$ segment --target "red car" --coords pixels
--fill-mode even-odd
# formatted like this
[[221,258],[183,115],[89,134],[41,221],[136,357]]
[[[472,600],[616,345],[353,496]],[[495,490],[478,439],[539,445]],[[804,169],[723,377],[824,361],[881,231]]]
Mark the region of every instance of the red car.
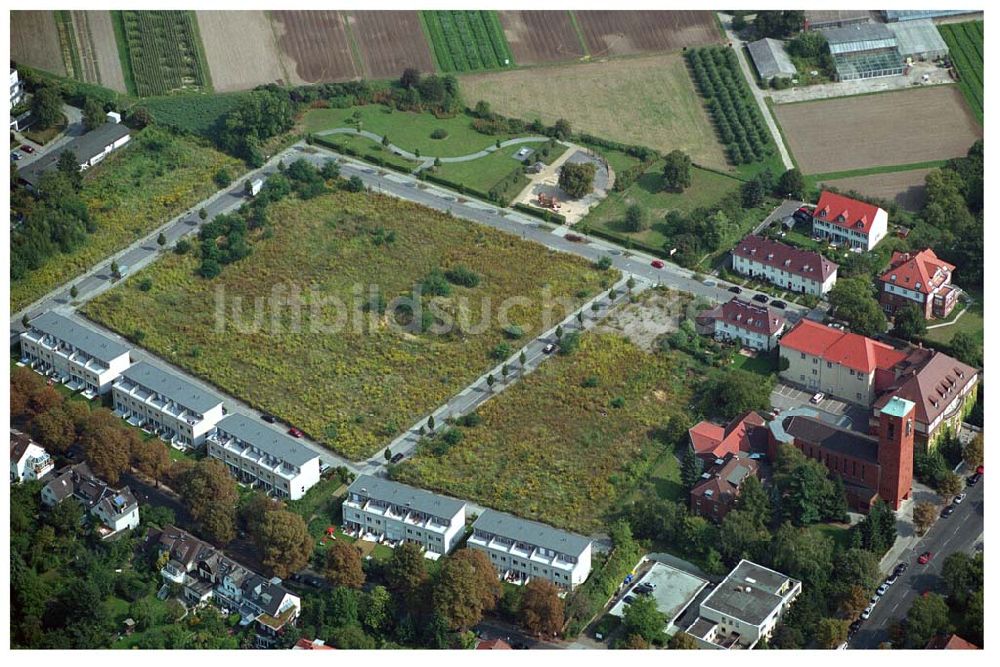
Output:
[[662,269],[664,266],[664,262],[661,260],[656,259],[651,262],[651,266],[658,269]]
[[977,474],[982,475],[984,474],[984,467],[985,466],[981,465],[977,467],[976,472]]
[[21,150],[26,153],[31,154],[35,152],[34,148],[26,144],[20,146],[20,150]]
[[928,551],[929,552],[925,552],[918,557],[918,563],[923,565],[928,563],[933,557],[933,553]]
[[289,435],[294,436],[292,437],[300,438],[304,436],[304,433],[299,429],[295,427],[290,427],[288,431]]

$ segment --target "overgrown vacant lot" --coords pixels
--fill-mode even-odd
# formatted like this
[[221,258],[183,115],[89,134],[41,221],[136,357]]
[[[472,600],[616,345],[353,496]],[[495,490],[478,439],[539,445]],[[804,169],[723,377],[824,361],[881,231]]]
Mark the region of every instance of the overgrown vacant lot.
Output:
[[134,135],[128,144],[85,173],[82,195],[98,228],[80,248],[69,254],[57,254],[48,258],[44,265],[23,279],[11,282],[11,311],[16,312],[66,281],[90,269],[107,256],[124,248],[218,189],[211,177],[222,167],[227,167],[234,177],[245,168],[240,162],[213,149],[205,143],[193,139],[168,135],[162,131],[150,128]]
[[624,143],[648,146],[664,152],[677,149],[687,152],[696,163],[723,169],[729,169],[724,153],[680,54],[532,68],[514,71],[461,76],[462,95],[469,105],[485,99],[499,113],[528,120],[539,118],[549,125],[561,117],[569,120],[574,130],[586,132]]
[[[497,322],[498,307],[506,297],[525,296],[531,303],[510,308],[509,319],[524,328],[524,341],[539,332],[542,319],[541,289],[548,284],[552,294],[581,300],[615,277],[575,257],[552,252],[517,238],[389,197],[339,192],[307,201],[288,199],[268,209],[274,236],[254,241],[252,255],[227,267],[212,281],[195,276],[196,254],[171,255],[89,304],[86,314],[127,335],[144,332],[143,345],[233,394],[283,418],[342,453],[353,458],[374,453],[400,431],[470,383],[495,362],[488,355],[506,337]],[[388,301],[413,290],[438,268],[446,272],[462,265],[481,278],[475,288],[450,284],[450,299],[442,308],[449,313],[466,312],[465,323],[447,334],[402,332],[374,312],[363,315],[355,311],[372,298],[355,297],[354,286],[376,286]],[[290,288],[294,283],[307,298],[315,287],[314,304],[321,298],[340,298],[352,312],[349,326],[338,333],[315,333],[312,324],[336,325],[336,304],[321,306],[321,319],[305,307],[300,330],[295,333],[286,308],[278,332],[272,333],[270,308],[265,313],[263,329],[249,333],[234,331],[233,299],[243,298],[243,323],[250,327],[254,298],[269,298],[275,286]],[[216,300],[222,294],[228,306],[228,331],[216,329]],[[482,298],[492,300],[493,315],[482,334],[469,331],[483,322]],[[153,284],[145,293],[137,287],[146,278]],[[358,332],[354,322],[365,324]]]
[[474,427],[458,427],[465,437],[450,448],[438,439],[423,445],[416,456],[396,469],[395,476],[407,482],[557,525],[588,533],[599,529],[608,512],[614,509],[667,446],[657,441],[657,431],[689,403],[691,382],[687,379],[687,357],[679,354],[648,354],[621,336],[609,334],[587,334],[574,356],[555,356],[530,375],[480,408],[481,423]]

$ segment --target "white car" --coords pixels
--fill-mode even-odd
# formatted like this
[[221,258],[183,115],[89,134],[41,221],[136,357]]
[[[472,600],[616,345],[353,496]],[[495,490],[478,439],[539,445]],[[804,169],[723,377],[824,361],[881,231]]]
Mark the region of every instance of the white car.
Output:
[[819,404],[825,398],[825,394],[821,392],[818,392],[811,397],[810,402],[814,404]]
[[880,596],[884,595],[888,590],[890,585],[886,583],[882,583],[877,590],[877,594]]
[[957,505],[962,503],[967,496],[967,494],[966,493],[962,493],[955,497],[954,502]]
[[869,606],[865,608],[861,615],[861,618],[867,620],[870,616],[874,608],[874,605],[869,605]]

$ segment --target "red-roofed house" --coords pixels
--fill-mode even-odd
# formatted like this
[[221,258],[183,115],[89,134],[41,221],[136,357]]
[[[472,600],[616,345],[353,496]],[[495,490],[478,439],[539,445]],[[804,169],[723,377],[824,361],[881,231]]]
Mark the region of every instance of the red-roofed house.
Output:
[[733,270],[739,274],[765,280],[780,287],[793,291],[820,296],[827,293],[836,284],[838,265],[817,252],[807,251],[759,236],[750,234],[743,239],[731,250]]
[[893,368],[906,358],[906,353],[896,350],[890,346],[860,335],[843,331],[803,319],[782,337],[779,343],[781,357],[789,362],[787,368],[779,373],[783,379],[815,392],[821,392],[868,407],[880,392],[889,386],[895,379]]
[[848,247],[870,251],[887,233],[888,216],[886,211],[874,205],[827,191],[823,191],[816,207],[813,212],[813,235],[823,238],[828,238],[831,242]]
[[907,304],[916,304],[926,319],[947,317],[958,302],[958,291],[951,283],[952,273],[956,267],[938,258],[932,249],[926,249],[914,254],[894,252],[888,269],[880,278],[879,300],[885,312],[891,315],[900,307]]
[[726,457],[714,460],[711,465],[702,475],[690,492],[690,508],[692,513],[719,523],[733,507],[744,482],[751,476],[756,476],[758,471],[757,462],[746,455],[728,454]]
[[319,639],[309,640],[305,638],[299,638],[293,646],[293,650],[334,650],[332,647],[325,644],[324,640]]
[[924,649],[933,650],[979,650],[979,647],[953,633],[949,635],[937,635],[931,639]]
[[476,650],[509,650],[513,648],[503,639],[497,638],[498,639],[480,641],[476,647]]
[[728,302],[699,315],[699,321],[712,321],[714,337],[718,340],[737,341],[742,345],[751,349],[769,351],[777,346],[778,338],[785,329],[786,319],[774,309],[748,302],[735,297]]
[[758,413],[751,411],[733,420],[725,427],[706,421],[699,422],[689,430],[690,443],[693,450],[700,458],[710,461],[723,458],[727,455],[741,452],[750,453],[766,453],[768,442],[768,431],[763,417]]

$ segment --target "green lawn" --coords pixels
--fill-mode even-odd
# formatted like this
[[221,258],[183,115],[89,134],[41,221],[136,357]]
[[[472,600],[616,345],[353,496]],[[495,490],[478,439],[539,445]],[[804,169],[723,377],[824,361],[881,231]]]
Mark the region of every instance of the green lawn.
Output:
[[409,173],[419,166],[422,162],[402,157],[370,139],[360,135],[346,134],[334,134],[317,138],[319,145],[327,146],[351,156],[384,165],[390,168]]
[[832,538],[837,548],[841,549],[845,549],[849,547],[850,537],[850,531],[845,525],[824,523],[822,524],[815,524],[810,527],[810,530],[828,537]]
[[924,337],[928,340],[948,345],[957,333],[964,332],[973,335],[982,348],[985,337],[982,295],[974,295],[975,300],[956,321],[955,318],[964,305],[960,303],[947,320],[938,320],[928,321],[929,325],[939,324],[948,321],[954,321],[951,325],[928,330]]
[[[431,173],[439,177],[487,195],[495,188],[505,206],[529,184],[529,178],[522,172],[523,163],[512,157],[521,149],[528,146],[537,152],[528,158],[527,163],[539,161],[549,164],[563,154],[567,149],[559,143],[550,149],[548,142],[534,142],[510,146],[497,150],[486,156],[472,161],[455,163],[444,163],[439,167],[435,167]],[[543,155],[543,151],[547,151],[548,155]]]
[[[342,109],[316,109],[308,111],[303,119],[304,130],[309,133],[344,127],[357,127],[354,119],[359,118],[361,122],[361,129],[385,136],[396,146],[412,152],[418,151],[424,157],[453,157],[478,152],[495,143],[497,139],[503,140],[523,135],[484,135],[471,128],[471,116],[460,114],[450,118],[438,118],[429,113],[398,111],[384,105],[367,105]],[[432,139],[431,132],[441,128],[449,134],[444,139]]]
[[750,357],[736,353],[731,367],[759,374],[765,376],[773,374],[777,371],[776,358],[767,354],[759,354],[755,357]]

